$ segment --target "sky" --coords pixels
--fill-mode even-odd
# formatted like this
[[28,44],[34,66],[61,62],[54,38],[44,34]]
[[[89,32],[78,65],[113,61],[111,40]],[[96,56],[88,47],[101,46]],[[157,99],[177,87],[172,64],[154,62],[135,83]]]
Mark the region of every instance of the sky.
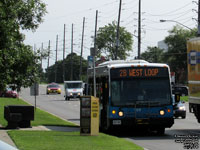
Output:
[[[50,66],[54,64],[56,59],[56,37],[58,34],[58,60],[63,60],[63,48],[64,28],[64,24],[66,24],[66,41],[65,48],[66,52],[65,56],[71,52],[71,47],[72,25],[73,23],[73,51],[79,55],[81,51],[81,42],[83,22],[83,16],[86,19],[85,26],[83,57],[87,60],[87,57],[90,53],[90,49],[94,44],[91,36],[94,36],[95,24],[96,10],[98,10],[98,14],[97,29],[106,25],[107,25],[113,21],[117,21],[118,19],[119,4],[120,0],[55,0],[57,1],[49,0],[42,0],[47,6],[47,14],[43,17],[44,21],[35,32],[29,31],[22,31],[25,35],[25,44],[31,45],[37,49],[41,49],[42,42],[45,50],[48,46],[50,39],[50,48],[51,52],[50,59]],[[169,35],[168,31],[174,27],[177,23],[169,21],[161,23],[160,20],[163,19],[168,20],[172,20],[185,25],[190,28],[193,28],[197,26],[197,11],[198,9],[197,0],[141,0],[141,10],[142,14],[141,21],[142,28],[141,43],[141,52],[145,52],[148,46],[157,46],[158,41],[162,41],[165,37]],[[138,48],[137,50],[138,19],[138,6],[139,0],[122,0],[122,8],[121,13],[120,26],[122,26],[133,35],[133,50],[130,54],[129,59],[133,59],[137,54]],[[43,60],[42,64],[43,68],[47,68],[47,60]]]

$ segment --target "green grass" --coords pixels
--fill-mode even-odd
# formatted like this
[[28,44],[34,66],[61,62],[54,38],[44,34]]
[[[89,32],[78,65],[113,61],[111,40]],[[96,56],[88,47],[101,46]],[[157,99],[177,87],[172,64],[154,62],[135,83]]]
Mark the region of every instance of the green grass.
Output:
[[[65,126],[75,126],[74,124],[63,120],[57,117],[46,112],[36,108],[35,117],[34,121],[31,121],[31,125],[33,126],[44,125],[48,125]],[[4,106],[7,105],[29,105],[29,104],[20,99],[10,98],[0,98],[0,124],[5,127],[7,126],[7,122],[4,118]]]
[[181,95],[180,100],[187,102],[188,102],[188,96],[182,96]]
[[100,133],[100,135],[98,136],[80,136],[80,132],[66,132],[44,131],[16,131],[12,130],[14,131],[9,131],[8,133],[12,138],[17,146],[20,150],[140,150],[144,149],[140,147],[131,142],[124,139],[119,138],[112,136],[107,135]]
[[[12,139],[18,148],[20,150],[140,150],[144,149],[140,147],[131,142],[124,139],[119,138],[112,136],[106,135],[102,133],[99,134],[99,136],[80,136],[80,132],[69,132],[47,131],[27,131],[13,130],[9,130],[11,131],[7,131],[9,135]],[[45,125],[52,125],[69,126],[73,126],[73,124],[63,120],[39,109],[37,109],[35,115],[35,120],[31,122],[32,126]],[[0,122],[3,126],[7,126],[7,122],[3,117],[4,106],[7,105],[28,105],[27,103],[19,99],[7,98],[0,98]]]

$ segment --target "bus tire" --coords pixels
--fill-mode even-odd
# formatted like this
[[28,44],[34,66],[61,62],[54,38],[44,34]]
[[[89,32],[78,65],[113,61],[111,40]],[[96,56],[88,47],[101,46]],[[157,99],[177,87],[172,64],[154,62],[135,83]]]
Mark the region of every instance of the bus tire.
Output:
[[160,135],[164,135],[165,133],[165,128],[163,127],[157,129],[157,134]]

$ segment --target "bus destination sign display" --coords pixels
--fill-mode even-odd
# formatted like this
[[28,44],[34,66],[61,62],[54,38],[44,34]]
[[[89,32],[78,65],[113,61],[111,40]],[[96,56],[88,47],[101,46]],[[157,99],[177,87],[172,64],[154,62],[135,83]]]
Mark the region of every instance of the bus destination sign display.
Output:
[[114,77],[120,78],[118,77],[123,78],[140,77],[167,77],[168,75],[168,73],[167,68],[150,68],[144,67],[146,68],[117,68],[111,69],[111,75],[113,79],[113,77],[116,78]]

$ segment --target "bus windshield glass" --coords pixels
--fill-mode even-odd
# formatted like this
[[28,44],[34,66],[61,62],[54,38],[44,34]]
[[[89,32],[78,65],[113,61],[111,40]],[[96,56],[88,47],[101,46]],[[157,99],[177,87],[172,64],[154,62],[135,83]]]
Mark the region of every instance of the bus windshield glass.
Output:
[[114,106],[124,106],[141,105],[139,104],[156,106],[159,105],[167,105],[171,104],[171,96],[169,80],[168,78],[137,78],[133,79],[127,78],[120,78],[111,80],[111,104]]
[[75,88],[82,88],[82,83],[68,83],[66,84],[67,86],[66,87],[70,89]]

